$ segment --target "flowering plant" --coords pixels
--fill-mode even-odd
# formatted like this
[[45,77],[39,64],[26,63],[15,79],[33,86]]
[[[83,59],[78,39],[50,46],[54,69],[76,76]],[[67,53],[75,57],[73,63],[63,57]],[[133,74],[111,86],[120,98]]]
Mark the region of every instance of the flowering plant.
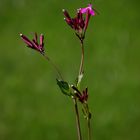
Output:
[[79,66],[79,71],[78,75],[76,79],[77,79],[75,83],[71,84],[64,80],[64,79],[61,73],[58,68],[52,61],[48,56],[48,54],[46,54],[44,46],[44,36],[42,33],[39,38],[40,41],[38,41],[38,37],[37,33],[34,34],[34,38],[32,40],[28,39],[29,38],[22,34],[20,34],[21,38],[26,45],[28,47],[35,50],[41,54],[53,67],[56,71],[59,77],[60,78],[56,79],[58,85],[60,89],[63,94],[69,97],[73,100],[75,109],[76,119],[77,130],[78,140],[82,140],[82,136],[80,124],[78,104],[82,106],[82,110],[83,114],[84,117],[87,122],[88,136],[88,140],[91,140],[91,126],[90,128],[91,113],[88,106],[88,88],[86,87],[83,89],[80,88],[80,84],[84,75],[84,42],[85,36],[87,29],[89,23],[90,17],[95,15],[95,12],[93,8],[92,10],[92,5],[90,4],[86,7],[77,9],[76,14],[77,15],[73,18],[70,16],[67,10],[63,9],[63,13],[65,17],[64,19],[69,26],[74,30],[75,34],[78,38],[80,40],[81,50],[82,50],[80,68]]

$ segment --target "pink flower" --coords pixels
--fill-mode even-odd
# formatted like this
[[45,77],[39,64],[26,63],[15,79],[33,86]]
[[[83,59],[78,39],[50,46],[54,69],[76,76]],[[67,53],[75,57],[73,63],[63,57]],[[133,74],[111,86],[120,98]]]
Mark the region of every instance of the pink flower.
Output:
[[89,12],[90,15],[94,16],[95,14],[94,10],[92,8],[92,4],[88,4],[88,7],[84,8],[80,8],[80,12],[83,14]]
[[[64,15],[65,17],[64,19],[69,26],[76,31],[76,34],[81,41],[84,39],[85,35],[88,25],[90,18],[90,17],[95,15],[95,13],[93,9],[92,10],[92,5],[90,4],[87,6],[89,7],[77,9],[77,12],[75,17],[73,18],[71,18],[68,12],[64,9],[63,10]],[[85,13],[85,17],[84,15]]]
[[86,32],[86,28],[87,29],[90,17],[90,16],[94,16],[95,14],[94,10],[92,9],[92,5],[90,4],[88,4],[88,7],[84,8],[80,8],[79,10],[83,15],[85,12],[86,16],[85,21],[85,25],[84,29]]
[[68,12],[64,9],[63,8],[63,12],[65,17],[64,19],[70,27],[77,31],[79,31],[83,29],[85,25],[85,23],[83,22],[85,22],[81,12],[78,10],[77,13],[76,17],[72,18],[70,16]]
[[36,33],[35,32],[34,37],[32,40],[29,40],[25,35],[21,34],[20,33],[21,38],[27,46],[28,47],[33,49],[43,54],[44,52],[44,42],[43,44],[44,39],[44,35],[42,33],[40,36],[40,43],[38,43],[38,37]]

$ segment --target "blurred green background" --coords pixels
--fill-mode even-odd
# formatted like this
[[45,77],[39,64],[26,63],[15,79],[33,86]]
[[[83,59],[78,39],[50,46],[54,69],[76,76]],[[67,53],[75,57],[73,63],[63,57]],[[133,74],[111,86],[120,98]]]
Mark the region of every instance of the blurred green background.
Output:
[[[77,75],[80,59],[80,51],[79,42],[74,33],[66,24],[63,20],[62,8],[67,9],[73,16],[77,8],[86,6],[89,2],[84,0],[11,0],[0,0],[0,140],[76,140],[75,116],[72,101],[68,98],[62,95],[56,84],[55,80],[56,76],[49,65],[39,53],[25,47],[19,36],[21,32],[32,38],[33,32],[43,33],[45,36],[45,49],[48,54],[61,70],[66,80],[72,83]],[[86,51],[85,56],[85,71],[86,75],[83,83],[83,87],[88,86],[90,95],[89,102],[90,108],[93,113],[92,125],[94,140],[140,140],[140,53],[140,0],[96,0],[94,3],[95,8],[99,11],[100,15],[92,17],[86,34],[85,47]],[[84,140],[86,135],[85,124],[81,116],[82,124],[82,128],[84,135]]]

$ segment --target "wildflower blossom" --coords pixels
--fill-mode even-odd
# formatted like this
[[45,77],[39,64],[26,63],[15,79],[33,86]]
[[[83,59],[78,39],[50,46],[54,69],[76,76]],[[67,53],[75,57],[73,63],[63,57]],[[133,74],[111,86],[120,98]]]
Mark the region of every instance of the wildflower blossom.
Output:
[[[92,5],[90,4],[89,3],[88,7],[84,8],[81,8],[77,9],[77,12],[75,17],[73,18],[71,18],[68,12],[64,9],[63,10],[64,15],[65,17],[64,19],[69,26],[76,31],[76,34],[80,39],[85,37],[84,36],[84,35],[88,26],[89,21],[90,17],[90,16],[94,16],[95,14],[94,10],[92,9]],[[86,14],[85,16],[83,15]]]
[[71,28],[72,28],[77,31],[79,31],[84,28],[85,25],[84,20],[84,19],[81,12],[80,12],[78,9],[77,14],[75,18],[71,18],[68,12],[64,9],[63,8],[63,12],[65,16],[64,20],[68,23],[67,24],[71,26]]
[[44,39],[44,35],[42,33],[40,36],[40,43],[38,43],[38,37],[36,33],[35,32],[34,37],[32,40],[28,39],[25,35],[21,34],[20,33],[21,38],[25,43],[27,46],[28,47],[33,49],[43,54],[44,52],[44,41],[43,43]]
[[74,86],[72,84],[72,87],[75,92],[76,97],[78,98],[81,103],[87,102],[88,98],[88,88],[86,88],[86,89],[82,91],[82,93]]
[[88,7],[85,8],[81,8],[79,9],[82,14],[86,13],[84,14],[86,14],[85,23],[84,31],[86,31],[86,29],[87,29],[90,17],[90,16],[94,16],[95,14],[94,10],[92,9],[92,5],[90,4],[89,3]]
[[83,91],[81,95],[77,94],[79,95],[77,95],[79,99],[79,101],[83,103],[87,101],[88,99],[88,88],[87,88],[84,90]]
[[80,8],[80,10],[82,14],[85,13],[89,12],[90,15],[94,16],[95,14],[94,10],[92,8],[92,4],[88,4],[88,7],[84,8]]

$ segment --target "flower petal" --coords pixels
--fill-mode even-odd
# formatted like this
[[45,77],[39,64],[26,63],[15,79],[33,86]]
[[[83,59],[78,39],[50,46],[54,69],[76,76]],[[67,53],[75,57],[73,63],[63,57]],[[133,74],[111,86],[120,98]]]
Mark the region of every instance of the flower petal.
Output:
[[43,48],[44,44],[43,42],[44,40],[44,35],[42,33],[40,36],[40,44]]
[[71,20],[71,18],[68,12],[66,12],[68,11],[64,9],[62,10],[64,14],[64,15],[67,19]]
[[22,39],[26,44],[27,46],[32,47],[33,47],[33,44],[25,35],[21,34],[20,35]]
[[90,14],[90,15],[94,16],[95,14],[94,10],[92,8],[92,4],[89,4],[88,7],[82,8],[80,8],[80,12],[83,13],[87,13],[88,10]]

